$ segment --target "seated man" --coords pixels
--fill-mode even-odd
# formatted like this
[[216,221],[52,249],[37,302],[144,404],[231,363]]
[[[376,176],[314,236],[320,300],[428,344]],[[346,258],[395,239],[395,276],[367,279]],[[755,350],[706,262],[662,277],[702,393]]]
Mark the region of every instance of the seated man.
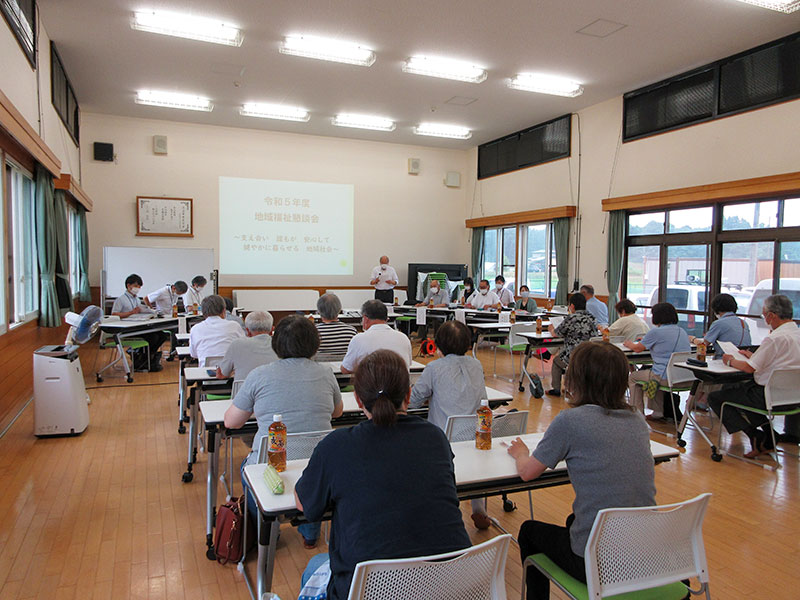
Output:
[[179,297],[187,292],[188,286],[184,281],[178,279],[174,284],[165,286],[147,295],[144,299],[147,305],[161,315],[168,316],[172,316],[173,311],[173,307],[177,305]]
[[[417,307],[422,307],[445,308],[449,306],[449,294],[446,289],[441,289],[440,280],[432,279],[427,293],[423,301],[414,305]],[[427,331],[427,325],[419,325],[417,332],[418,338],[424,338]],[[445,317],[440,316],[432,319],[435,332]]]
[[471,294],[467,299],[466,308],[487,309],[497,309],[500,305],[500,299],[495,293],[489,289],[489,282],[485,279],[479,280],[479,289]]
[[596,334],[597,328],[594,317],[586,309],[586,300],[582,294],[576,293],[569,297],[568,314],[556,329],[551,322],[549,326],[550,335],[562,337],[564,341],[563,345],[553,360],[551,375],[551,382],[552,388],[546,392],[549,396],[561,396],[561,379],[568,366],[569,358],[572,351],[581,343],[589,340]]
[[[762,308],[762,316],[771,331],[755,352],[739,350],[747,359],[742,360],[728,354],[723,355],[723,363],[745,372],[753,374],[754,379],[743,383],[726,385],[721,390],[710,393],[709,404],[718,416],[724,401],[731,402],[765,410],[764,388],[775,370],[800,369],[800,331],[793,320],[793,306],[791,300],[783,294],[769,296],[765,301]],[[768,418],[759,414],[740,410],[730,406],[725,409],[723,424],[729,433],[745,431],[752,445],[752,450],[744,455],[749,459],[773,451],[772,435]]]
[[273,318],[270,313],[262,311],[253,311],[246,316],[245,323],[246,338],[236,339],[231,343],[222,360],[217,367],[217,378],[230,378],[235,371],[235,380],[244,380],[254,368],[279,360],[272,347],[272,338]]
[[594,317],[596,322],[598,325],[607,326],[609,322],[607,306],[601,301],[594,297],[594,290],[593,285],[585,284],[580,287],[579,292],[583,295],[586,300],[586,310]]
[[234,313],[234,304],[232,298],[224,297],[223,299],[225,303],[226,313],[225,319],[229,321],[237,323],[241,327],[244,332],[245,329],[245,323],[241,317]]
[[515,301],[513,292],[505,287],[505,278],[501,275],[497,275],[495,279],[495,293],[498,297],[500,302],[503,306],[513,306]]
[[351,339],[357,334],[357,330],[351,325],[341,322],[338,318],[342,308],[340,299],[334,293],[326,293],[317,300],[317,310],[320,316],[320,321],[316,326],[320,339],[320,344],[316,360],[329,360],[333,361],[340,360],[345,356]]
[[[131,274],[125,279],[126,292],[115,299],[112,308],[111,315],[126,318],[135,314],[155,312],[148,306],[143,304],[138,294],[143,284],[141,277],[136,274]],[[161,355],[160,346],[169,338],[168,334],[162,331],[156,331],[135,336],[148,342],[149,352],[149,371],[154,372],[160,371],[164,368],[160,363]],[[135,371],[148,370],[148,356],[142,352],[135,352],[133,359]]]
[[184,309],[188,312],[196,303],[199,307],[202,302],[203,297],[202,292],[207,283],[207,279],[202,275],[196,275],[191,281],[191,285],[183,296]]
[[198,360],[200,366],[205,366],[207,357],[224,357],[232,341],[245,337],[242,328],[236,323],[225,319],[226,311],[223,297],[216,295],[211,295],[203,299],[201,307],[205,320],[193,326],[190,332],[190,355]]
[[388,316],[387,306],[378,300],[368,300],[361,307],[363,332],[353,337],[349,344],[347,352],[342,362],[341,373],[352,373],[363,357],[379,349],[386,349],[395,351],[405,362],[409,368],[412,361],[412,351],[411,344],[407,336],[391,327],[386,323]]

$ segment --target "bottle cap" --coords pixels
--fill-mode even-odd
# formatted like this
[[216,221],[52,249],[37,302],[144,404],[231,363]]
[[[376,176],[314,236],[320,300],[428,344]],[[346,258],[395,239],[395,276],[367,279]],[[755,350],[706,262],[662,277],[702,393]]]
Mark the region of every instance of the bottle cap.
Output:
[[489,404],[489,403],[488,399],[482,399],[481,402],[481,406],[488,406]]
[[282,420],[282,415],[280,414],[274,414],[273,417],[273,422],[278,422]]

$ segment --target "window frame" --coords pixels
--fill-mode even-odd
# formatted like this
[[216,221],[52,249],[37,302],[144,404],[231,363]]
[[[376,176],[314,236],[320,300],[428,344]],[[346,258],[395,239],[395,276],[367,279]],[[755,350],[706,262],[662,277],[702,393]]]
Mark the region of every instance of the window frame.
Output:
[[[6,296],[5,321],[9,330],[38,319],[40,312],[39,308],[40,300],[38,257],[36,253],[35,208],[35,179],[32,173],[6,155],[3,167],[5,182],[8,186],[7,203],[5,214],[7,221],[5,230],[7,242],[6,266],[8,270],[5,278],[8,288]],[[18,243],[25,244],[25,240],[18,242],[18,227],[20,220],[24,223],[25,215],[18,213],[16,196],[11,196],[14,192],[14,186],[11,181],[14,171],[31,182],[31,190],[30,207],[31,215],[32,237],[29,241],[32,254],[31,259],[32,267],[35,272],[32,276],[33,283],[32,310],[23,313],[18,310],[18,300],[17,285],[25,285],[23,280],[17,281],[19,270],[25,271],[24,259],[26,250],[23,246],[21,257],[18,251]],[[27,294],[23,293],[23,300],[27,302]],[[21,267],[17,260],[24,262]]]
[[[80,131],[80,107],[74,89],[66,72],[63,61],[58,52],[55,44],[52,40],[50,43],[51,69],[51,103],[56,113],[59,117],[75,145],[79,147]],[[56,92],[56,69],[54,68],[57,63],[59,70],[63,77],[64,98],[62,99],[63,105],[57,103]],[[73,126],[69,125],[69,115],[61,111],[69,111],[70,97],[74,103]]]
[[0,0],[0,12],[3,16],[28,62],[32,69],[35,71],[37,67],[38,21],[38,8],[35,0],[31,0],[32,4],[32,23],[29,23],[31,30],[30,48],[28,48],[27,34],[22,31],[22,27],[16,14],[14,14],[10,4],[12,1],[16,5],[20,13],[24,14],[24,12],[19,4],[18,0]]

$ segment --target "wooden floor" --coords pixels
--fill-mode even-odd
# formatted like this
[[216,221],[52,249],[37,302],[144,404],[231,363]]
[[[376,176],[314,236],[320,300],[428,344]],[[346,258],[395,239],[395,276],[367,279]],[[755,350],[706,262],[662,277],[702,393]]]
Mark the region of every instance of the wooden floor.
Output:
[[[205,559],[205,478],[199,476],[190,484],[180,482],[185,466],[186,437],[176,432],[176,364],[167,362],[162,374],[137,374],[135,384],[126,384],[122,377],[108,377],[99,389],[92,375],[86,379],[91,399],[91,424],[85,433],[77,438],[38,439],[33,436],[33,408],[30,404],[0,442],[0,600],[39,598],[77,599],[126,598],[214,599],[250,597],[235,566],[221,566]],[[656,467],[658,503],[676,502],[710,490],[713,494],[704,529],[713,596],[718,599],[754,598],[791,599],[800,597],[797,572],[800,561],[800,461],[787,457],[786,467],[776,473],[727,458],[718,464],[710,461],[708,447],[696,434],[689,432],[686,452],[678,459]],[[298,597],[300,573],[314,551],[304,551],[297,531],[285,525],[279,543],[273,589],[284,600]],[[563,400],[545,397],[539,401],[516,391],[516,386],[491,376],[491,351],[481,351],[489,385],[515,394],[514,408],[530,411],[529,431],[543,431],[564,405]],[[574,494],[569,486],[534,492],[536,518],[561,524],[570,512]],[[521,508],[513,513],[504,513],[497,498],[489,500],[489,510],[514,534],[528,515],[527,495],[511,496]],[[521,568],[516,546],[512,545],[505,574],[509,598],[519,598]],[[107,358],[90,345],[81,349],[83,368],[89,375]],[[474,543],[496,536],[496,531],[477,532],[465,512],[465,523]],[[510,376],[509,355],[500,355],[498,368]],[[197,470],[205,474],[205,455],[199,455]],[[237,457],[245,455],[245,447],[237,440]],[[725,438],[725,444],[741,445],[741,440]]]

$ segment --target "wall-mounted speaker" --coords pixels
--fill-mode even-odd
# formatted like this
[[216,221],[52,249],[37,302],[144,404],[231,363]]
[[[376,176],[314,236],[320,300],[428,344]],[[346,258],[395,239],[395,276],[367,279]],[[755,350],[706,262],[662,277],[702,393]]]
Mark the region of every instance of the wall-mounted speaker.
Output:
[[421,169],[421,160],[418,158],[408,158],[408,173],[414,175],[419,174]]
[[448,187],[453,187],[457,188],[460,187],[460,172],[447,172],[444,179],[444,184]]
[[153,153],[159,155],[168,155],[167,142],[167,136],[163,135],[153,135]]
[[113,144],[111,143],[94,142],[93,149],[94,160],[109,162],[114,160],[114,153]]

